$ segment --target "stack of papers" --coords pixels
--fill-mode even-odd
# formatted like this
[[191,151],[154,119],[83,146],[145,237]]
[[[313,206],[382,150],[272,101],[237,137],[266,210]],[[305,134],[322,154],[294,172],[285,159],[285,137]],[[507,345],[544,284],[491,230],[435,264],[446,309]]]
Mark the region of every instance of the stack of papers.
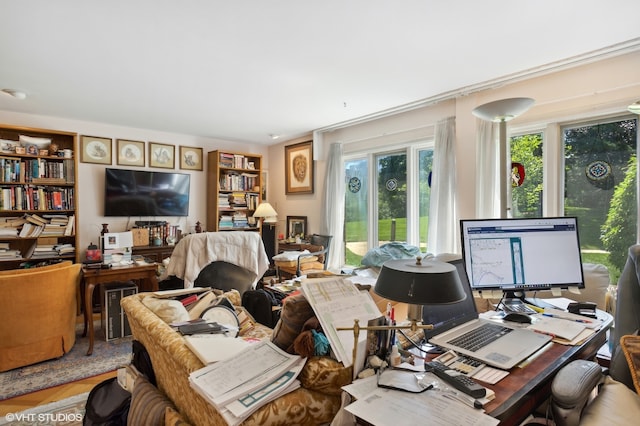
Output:
[[[457,425],[482,426],[497,425],[499,420],[489,416],[480,409],[473,408],[473,403],[464,399],[465,395],[451,390],[432,374],[422,372],[426,376],[421,380],[433,383],[433,388],[420,393],[415,393],[377,387],[377,377],[373,376],[355,381],[351,384],[342,388],[358,400],[345,407],[347,411],[370,424],[377,425],[387,425],[398,424],[400,414],[403,424],[424,424],[427,418],[430,425],[441,426]],[[489,401],[480,401],[484,404]]]
[[535,320],[528,328],[541,333],[547,334],[552,336],[554,342],[567,345],[578,345],[585,341],[588,337],[594,334],[601,324],[600,320],[590,318],[583,316],[570,313],[557,309],[545,308],[544,312],[534,316]]
[[191,350],[205,365],[226,359],[235,355],[248,347],[251,343],[241,338],[228,337],[224,334],[196,334],[194,335],[184,336],[185,343]]
[[307,359],[286,353],[269,341],[264,341],[259,343],[251,344],[234,356],[209,365],[190,374],[189,379],[192,387],[208,401],[215,406],[229,425],[234,426],[239,424],[265,404],[300,387],[300,382],[296,379]]
[[[330,277],[304,280],[301,285],[302,290],[305,297],[313,309],[331,346],[337,360],[343,363],[346,368],[353,364],[354,332],[350,330],[337,331],[338,328],[353,328],[355,319],[359,320],[360,326],[366,327],[369,320],[379,317],[380,311],[368,292],[362,292],[351,282],[341,277]],[[367,333],[362,331],[358,337],[357,361],[355,359],[354,378],[363,367],[366,356],[366,349]]]

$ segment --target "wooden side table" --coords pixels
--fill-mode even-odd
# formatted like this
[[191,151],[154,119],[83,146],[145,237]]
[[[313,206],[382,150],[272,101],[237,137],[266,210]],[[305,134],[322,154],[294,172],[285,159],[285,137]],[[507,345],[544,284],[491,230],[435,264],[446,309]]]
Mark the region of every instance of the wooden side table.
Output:
[[92,314],[92,307],[93,293],[96,286],[105,283],[119,281],[140,280],[139,291],[158,291],[158,284],[156,276],[157,266],[154,262],[154,264],[142,265],[132,264],[134,265],[119,266],[106,269],[82,268],[83,279],[84,283],[84,329],[83,336],[87,336],[87,329],[89,332],[89,347],[87,351],[87,355],[91,355],[93,351],[94,339],[95,338]]

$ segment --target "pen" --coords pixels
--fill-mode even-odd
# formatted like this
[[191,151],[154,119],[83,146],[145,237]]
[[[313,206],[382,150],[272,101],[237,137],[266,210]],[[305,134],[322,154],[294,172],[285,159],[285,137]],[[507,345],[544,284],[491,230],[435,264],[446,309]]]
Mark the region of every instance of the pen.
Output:
[[544,313],[541,315],[548,317],[557,318],[572,321],[582,323],[592,323],[592,321],[591,320],[583,319],[574,319],[561,316],[548,313]]
[[483,403],[477,399],[474,399],[466,394],[460,393],[450,389],[444,390],[443,396],[456,400],[477,409],[483,409]]

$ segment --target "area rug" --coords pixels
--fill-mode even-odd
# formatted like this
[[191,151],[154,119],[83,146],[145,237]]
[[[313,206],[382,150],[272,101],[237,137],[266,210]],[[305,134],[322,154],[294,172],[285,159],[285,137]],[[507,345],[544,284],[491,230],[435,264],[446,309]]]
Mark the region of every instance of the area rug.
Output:
[[3,417],[0,417],[0,426],[6,425],[17,426],[31,426],[36,424],[40,426],[81,425],[82,425],[86,402],[89,393],[87,392],[69,398],[32,408],[16,413],[10,413]]
[[104,335],[99,328],[101,323],[97,320],[93,352],[91,356],[86,355],[89,344],[89,337],[81,337],[83,326],[79,325],[76,329],[76,343],[70,351],[60,358],[23,367],[0,373],[0,401],[5,399],[94,376],[115,370],[119,367],[129,363],[131,356],[132,348],[131,337],[108,341],[104,341]]

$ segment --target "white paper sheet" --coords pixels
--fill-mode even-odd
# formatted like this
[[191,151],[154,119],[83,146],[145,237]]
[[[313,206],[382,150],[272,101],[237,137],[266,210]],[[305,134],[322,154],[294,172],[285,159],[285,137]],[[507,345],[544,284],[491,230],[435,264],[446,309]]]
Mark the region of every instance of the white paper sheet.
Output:
[[457,401],[446,398],[442,393],[435,391],[428,391],[416,394],[407,392],[378,388],[374,392],[346,407],[347,411],[373,425],[397,425],[401,424],[412,425],[428,424],[432,426],[448,426],[452,425],[467,426],[486,426],[497,425],[500,421],[485,414],[481,411],[467,406]]
[[[380,313],[375,303],[368,292],[360,292],[352,282],[340,277],[325,278],[304,280],[301,285],[303,293],[310,304],[319,320],[337,358],[347,367],[353,365],[353,357],[354,335],[353,331],[338,331],[337,328],[349,328],[354,326],[354,319],[358,319],[361,326],[366,326],[369,320],[378,317]],[[364,366],[367,332],[361,331],[358,338],[358,357],[354,371],[354,378]]]

